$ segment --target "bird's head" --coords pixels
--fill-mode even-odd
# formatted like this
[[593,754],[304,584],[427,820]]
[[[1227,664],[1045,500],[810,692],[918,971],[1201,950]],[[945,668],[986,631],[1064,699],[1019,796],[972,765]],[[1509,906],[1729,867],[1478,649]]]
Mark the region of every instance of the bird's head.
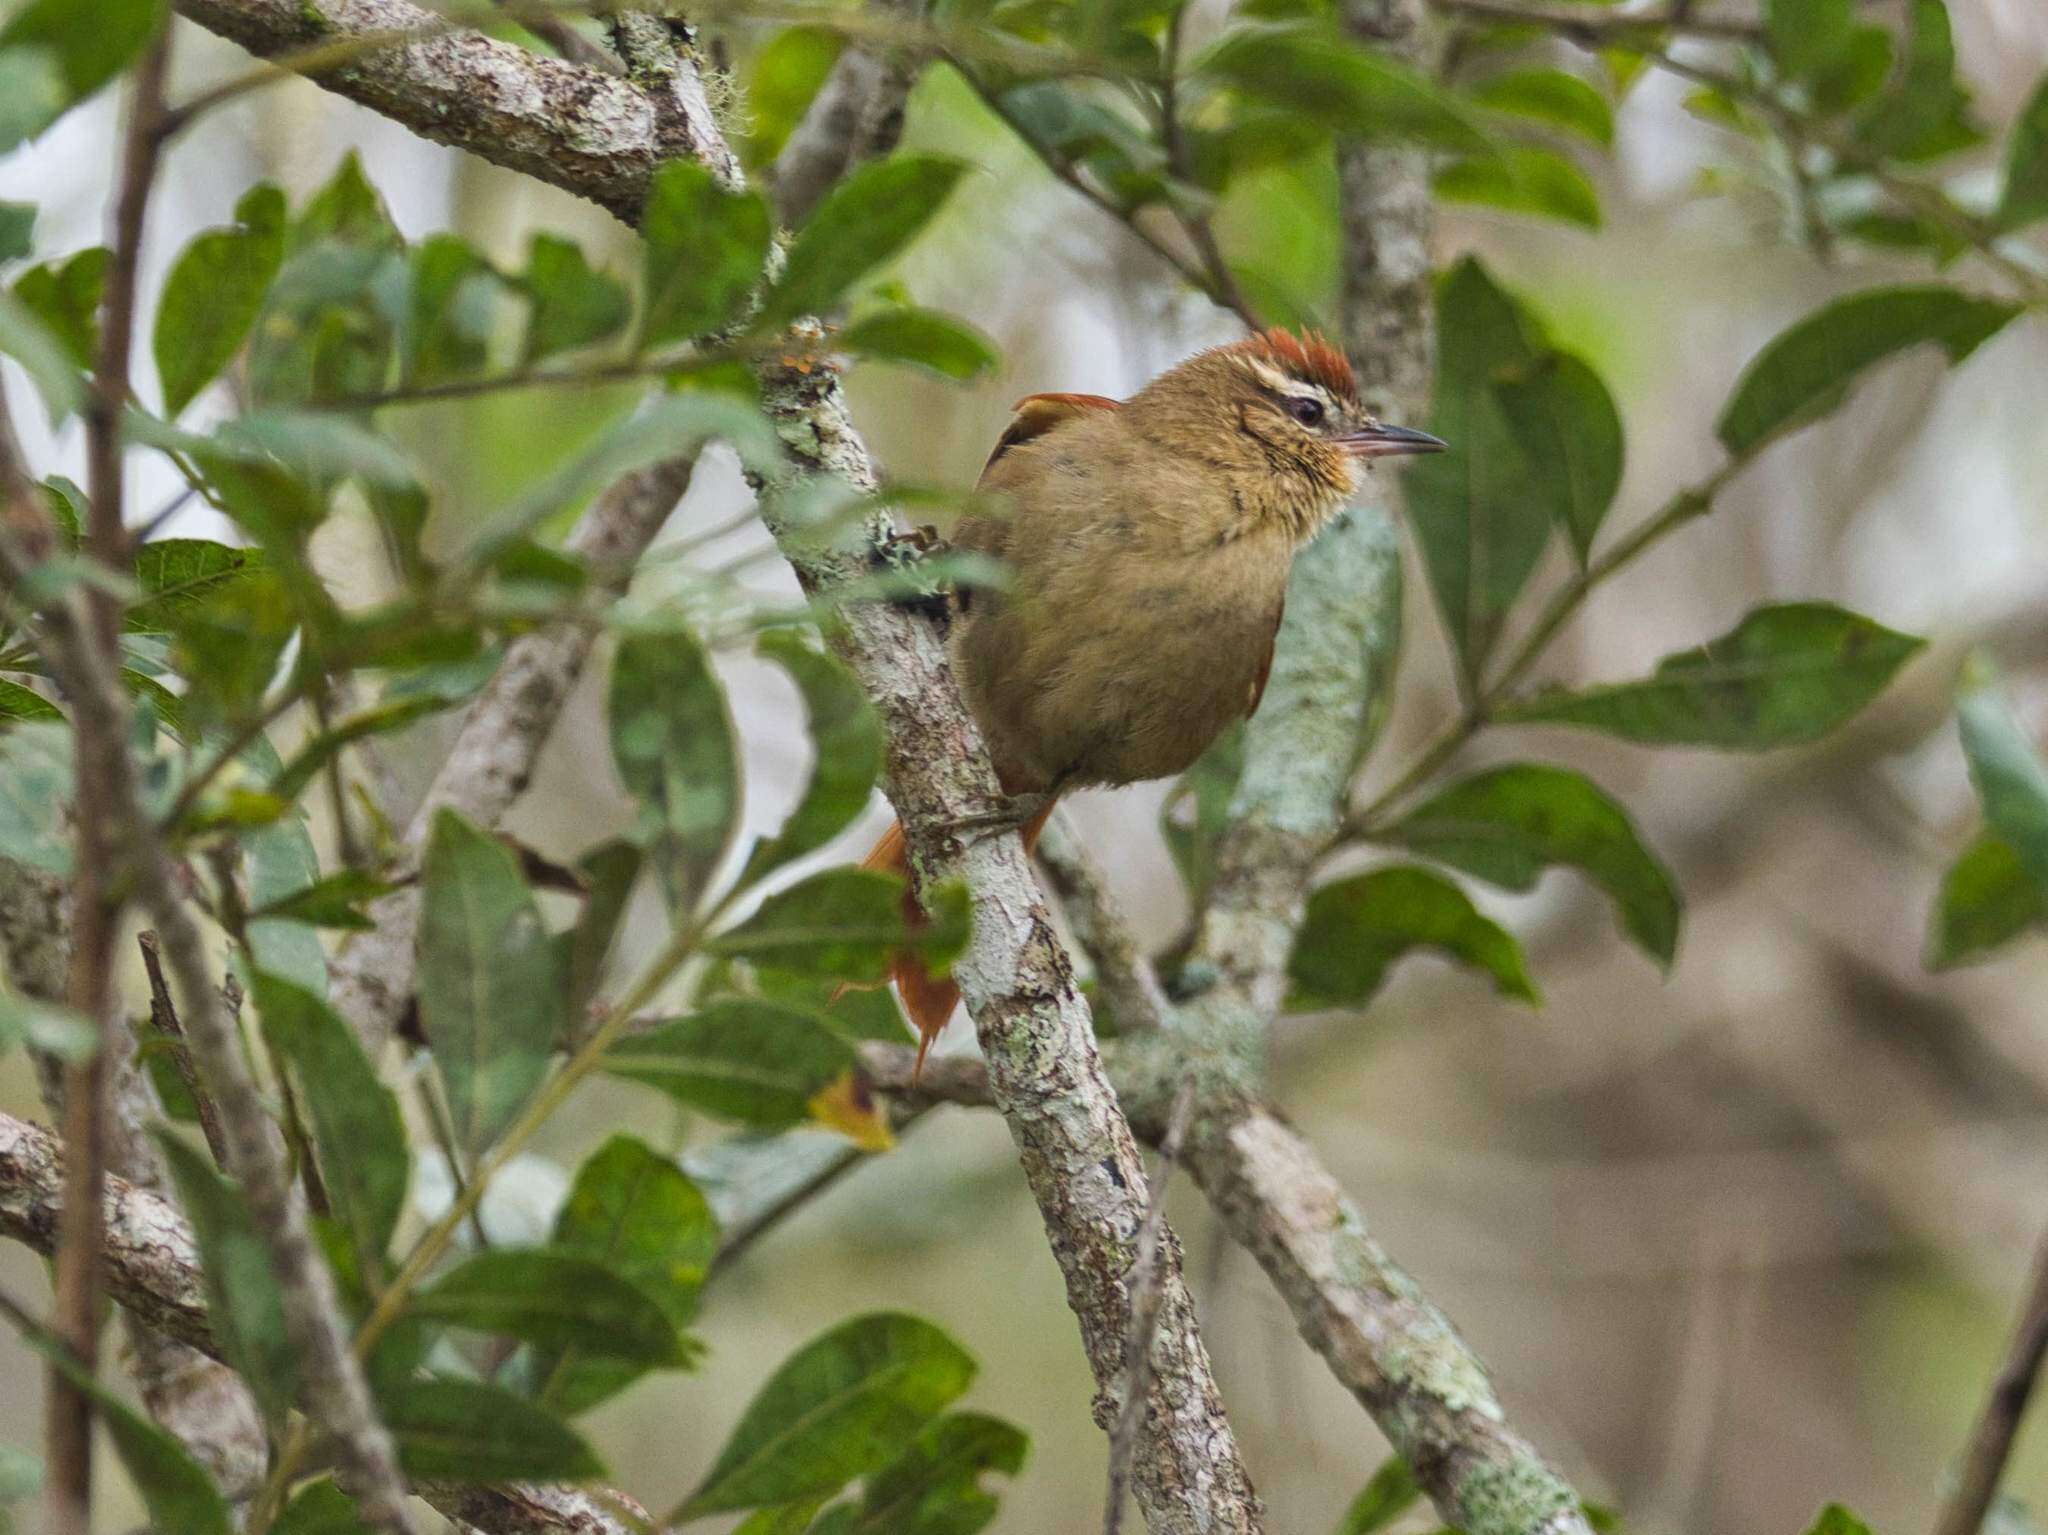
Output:
[[1258,500],[1310,533],[1359,488],[1364,470],[1377,458],[1442,451],[1447,444],[1428,433],[1379,421],[1363,406],[1350,362],[1320,335],[1277,328],[1197,354],[1159,377],[1129,404],[1185,453],[1231,478],[1235,488],[1258,487]]

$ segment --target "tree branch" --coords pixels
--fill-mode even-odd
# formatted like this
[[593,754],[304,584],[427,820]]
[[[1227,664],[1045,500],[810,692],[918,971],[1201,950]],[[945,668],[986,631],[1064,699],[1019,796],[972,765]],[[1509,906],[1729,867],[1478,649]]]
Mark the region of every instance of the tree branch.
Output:
[[1052,816],[1037,850],[1038,864],[1050,881],[1074,939],[1094,968],[1099,998],[1122,1032],[1161,1028],[1170,1009],[1151,962],[1108,887],[1107,879],[1063,810]]
[[[900,139],[907,96],[917,74],[916,62],[902,51],[849,40],[803,118],[791,134],[775,163],[772,184],[777,213],[786,225],[797,226],[847,172],[866,160],[888,154]],[[903,10],[901,0],[878,0],[877,8],[889,13]]]
[[2037,1250],[2027,1296],[2005,1358],[1993,1380],[1966,1447],[1956,1483],[1936,1526],[1936,1535],[1978,1535],[2001,1480],[2048,1348],[2048,1239]]
[[1585,4],[1552,4],[1537,0],[1429,0],[1432,8],[1454,19],[1504,25],[1526,25],[1546,28],[1596,45],[1674,31],[1700,36],[1738,40],[1759,40],[1765,35],[1762,20],[1755,15],[1702,14],[1686,3],[1637,10],[1605,9]]
[[[109,1084],[119,1031],[115,955],[128,894],[127,864],[134,852],[120,845],[111,824],[127,764],[123,710],[107,718],[80,711],[75,720],[75,863],[68,1001],[98,1033],[98,1049],[64,1070],[63,1124],[75,1150],[67,1171],[69,1217],[56,1255],[53,1330],[89,1378],[97,1369],[100,1316],[100,1186],[105,1171]],[[167,22],[161,22],[136,67],[126,118],[90,393],[84,406],[89,507],[82,552],[109,572],[126,572],[122,419],[128,402],[130,359],[144,218],[154,178],[168,64]],[[53,1535],[84,1535],[91,1527],[93,1401],[87,1390],[53,1362],[47,1371],[48,1527]],[[95,587],[85,595],[78,646],[111,655],[117,642],[122,606],[111,591]],[[10,462],[6,472],[12,497],[33,497],[20,465]]]

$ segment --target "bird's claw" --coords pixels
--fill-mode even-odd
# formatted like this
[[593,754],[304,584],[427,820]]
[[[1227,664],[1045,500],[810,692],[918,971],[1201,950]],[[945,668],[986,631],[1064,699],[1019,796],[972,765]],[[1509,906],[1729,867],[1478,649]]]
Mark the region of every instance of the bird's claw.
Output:
[[998,796],[988,809],[974,812],[946,821],[943,826],[947,834],[969,842],[1021,831],[1047,808],[1055,797],[1048,792]]

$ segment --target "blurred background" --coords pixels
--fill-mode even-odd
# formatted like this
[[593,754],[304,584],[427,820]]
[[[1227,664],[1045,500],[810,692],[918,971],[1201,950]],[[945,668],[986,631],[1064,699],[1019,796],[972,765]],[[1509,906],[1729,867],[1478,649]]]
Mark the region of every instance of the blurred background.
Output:
[[[1628,677],[1767,599],[1830,598],[1935,642],[1873,710],[1820,748],[1753,759],[1651,751],[1565,732],[1487,732],[1472,760],[1513,752],[1576,764],[1628,804],[1686,895],[1686,932],[1668,977],[1618,939],[1605,904],[1557,874],[1524,900],[1481,899],[1526,939],[1545,1007],[1500,1003],[1480,979],[1410,959],[1367,1014],[1290,1018],[1276,1039],[1276,1093],[1401,1258],[1490,1364],[1517,1423],[1637,1531],[1798,1532],[1829,1498],[1850,1501],[1880,1534],[1923,1528],[2002,1345],[2031,1249],[2048,1225],[2048,943],[2025,941],[1984,966],[1933,977],[1922,962],[1934,884],[1976,819],[1947,707],[1959,655],[1979,644],[1999,658],[2034,739],[2048,733],[2048,325],[2012,325],[1951,376],[1925,356],[1888,368],[1840,415],[1767,454],[1713,515],[1604,589],[1554,653],[1556,677]],[[1097,1524],[1104,1449],[1060,1282],[998,1119],[944,1110],[754,1248],[705,1292],[712,1353],[702,1373],[650,1378],[591,1423],[621,1486],[660,1507],[693,1484],[762,1378],[795,1345],[857,1310],[899,1305],[939,1320],[983,1362],[971,1401],[1026,1426],[1036,1446],[998,1528],[1051,1534]],[[1624,410],[1630,452],[1616,526],[1713,466],[1712,413],[1755,348],[1832,292],[1925,271],[1850,253],[1830,270],[1785,236],[1783,202],[1745,170],[1742,146],[1683,109],[1681,87],[1652,70],[1624,98],[1599,234],[1467,211],[1445,214],[1439,256],[1475,250],[1605,374]],[[858,421],[891,476],[958,487],[970,483],[1017,394],[1044,389],[1123,393],[1235,323],[1179,287],[1128,233],[1057,185],[941,70],[917,87],[907,137],[981,166],[898,276],[920,302],[968,316],[1001,342],[1002,372],[967,389],[876,366],[852,375]],[[591,207],[419,140],[308,85],[250,94],[177,146],[152,217],[146,293],[193,230],[221,221],[254,178],[303,196],[355,150],[409,238],[449,226],[511,263],[535,228],[574,234],[597,264],[631,265],[632,236]],[[1171,1204],[1227,1401],[1276,1532],[1328,1531],[1386,1449],[1297,1338],[1280,1301],[1184,1186]],[[596,387],[413,409],[397,428],[442,482],[452,515],[480,514],[560,462],[631,399]],[[503,1234],[543,1232],[578,1156],[615,1127],[683,1147],[699,1132],[654,1094],[607,1082],[584,1092],[486,1209]],[[0,168],[0,195],[39,202],[38,258],[98,241],[117,114],[105,98]],[[627,824],[588,683],[511,828],[545,852],[568,857]],[[1268,172],[1232,192],[1221,230],[1254,229],[1328,313],[1340,260],[1325,160]],[[1081,796],[1073,808],[1146,937],[1165,946],[1186,914],[1156,826],[1163,786]],[[2037,0],[1953,0],[1958,55],[1987,121],[2005,124],[2048,63],[2048,9]],[[750,824],[776,825],[804,769],[795,696],[777,672],[741,659],[725,668],[749,759]],[[1411,576],[1397,710],[1369,776],[1383,782],[1453,706],[1445,645],[1418,572]],[[768,603],[796,594],[757,526],[651,560],[637,590],[651,604],[703,583],[737,581]],[[42,1374],[11,1336],[0,1336],[0,1439],[37,1442]],[[670,540],[710,530],[746,508],[737,470],[714,452],[668,530]],[[321,555],[343,590],[371,596],[383,567],[367,529],[336,519]],[[435,720],[387,753],[401,808],[421,789],[453,726]],[[186,91],[247,67],[236,49],[184,28],[175,68]],[[54,440],[18,379],[13,392],[37,470],[79,473],[77,433]],[[2008,1490],[2048,1502],[2048,1434],[2035,1425]],[[42,1117],[20,1055],[0,1066],[0,1110]],[[42,1296],[38,1260],[0,1246],[0,1284]],[[219,535],[196,511],[172,531]],[[838,852],[864,849],[880,810]],[[143,483],[145,510],[176,487]],[[133,1524],[112,1497],[106,1529]]]

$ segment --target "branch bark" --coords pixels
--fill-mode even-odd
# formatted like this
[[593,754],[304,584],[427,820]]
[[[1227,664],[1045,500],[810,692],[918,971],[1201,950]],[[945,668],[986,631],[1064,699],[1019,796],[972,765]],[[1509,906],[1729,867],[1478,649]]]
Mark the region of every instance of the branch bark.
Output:
[[1942,1510],[1935,1535],[1979,1535],[1999,1485],[2048,1350],[2048,1239],[2037,1250],[2028,1293],[2011,1342],[1974,1425],[1953,1492]]

